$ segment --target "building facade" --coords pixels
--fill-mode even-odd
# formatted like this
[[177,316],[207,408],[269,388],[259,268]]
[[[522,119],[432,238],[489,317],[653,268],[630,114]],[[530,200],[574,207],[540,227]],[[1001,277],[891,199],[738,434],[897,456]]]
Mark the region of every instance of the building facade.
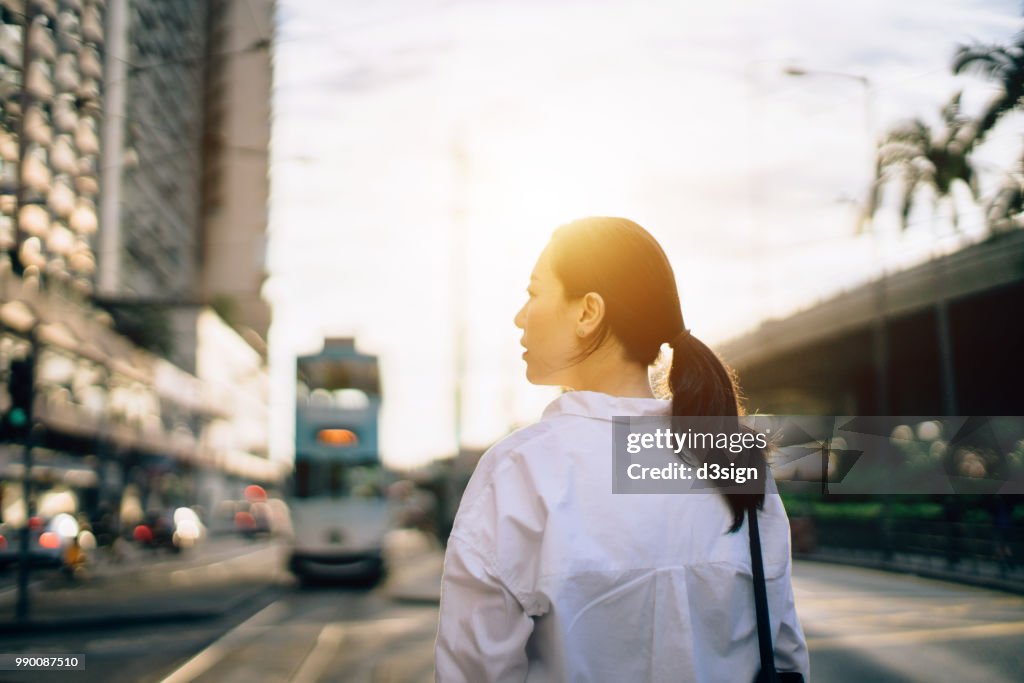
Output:
[[96,211],[100,151],[98,129],[101,112],[102,68],[100,56],[104,46],[102,2],[91,1],[73,2],[5,0],[0,4],[2,38],[0,52],[0,183],[0,245],[16,270],[32,277],[43,277],[60,287],[83,294],[91,293],[96,261],[92,243],[98,226]]
[[[285,470],[265,457],[266,368],[261,355],[203,304],[204,175],[210,16],[212,3],[145,0],[0,0],[0,374],[5,384],[14,361],[30,358],[33,368],[29,432],[14,432],[7,418],[15,395],[0,390],[0,523],[33,514],[33,500],[77,500],[78,511],[91,517],[117,507],[128,489],[145,507],[194,504],[204,483],[214,482],[225,496],[251,482],[280,483]],[[109,301],[146,302],[148,312],[167,315],[178,349],[161,357],[118,332]],[[36,493],[25,499],[21,480],[32,480]],[[238,421],[246,419],[264,423],[262,430]]]
[[266,255],[269,189],[269,151],[271,114],[272,42],[275,4],[273,0],[222,0],[211,3],[206,94],[206,119],[204,145],[202,265],[200,291],[203,300],[213,305],[221,315],[252,340],[249,330],[265,340],[270,322],[270,309],[260,292],[266,277]]
[[171,301],[195,300],[201,226],[202,160],[207,12],[207,2],[162,2],[158,0],[109,0],[107,21],[108,53],[105,87],[103,202],[100,269],[97,289],[105,296],[157,297]]
[[271,314],[260,293],[265,274],[272,40],[274,4],[269,0],[197,0],[181,4],[149,0],[109,0],[103,187],[97,290],[101,298],[129,316],[131,306],[157,305],[169,338],[163,350],[185,369],[195,370],[197,306],[210,304],[261,353]]

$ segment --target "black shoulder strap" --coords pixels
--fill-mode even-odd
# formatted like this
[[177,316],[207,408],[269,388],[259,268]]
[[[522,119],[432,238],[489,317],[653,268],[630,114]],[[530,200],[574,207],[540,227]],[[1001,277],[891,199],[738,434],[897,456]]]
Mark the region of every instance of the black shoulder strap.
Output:
[[754,593],[761,666],[761,671],[758,677],[757,682],[769,683],[776,680],[773,647],[771,637],[765,578],[756,511],[756,506],[751,505],[747,511],[753,578]]

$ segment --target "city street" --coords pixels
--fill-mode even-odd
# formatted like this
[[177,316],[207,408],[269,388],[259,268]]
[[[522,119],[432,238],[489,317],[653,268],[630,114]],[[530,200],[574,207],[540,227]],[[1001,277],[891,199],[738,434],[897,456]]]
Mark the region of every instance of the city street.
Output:
[[[290,578],[284,570],[280,544],[264,540],[250,541],[235,537],[217,538],[181,554],[134,551],[119,564],[97,560],[85,581],[70,583],[55,572],[32,572],[31,626],[23,627],[13,620],[16,591],[13,573],[5,573],[0,591],[0,630],[4,653],[87,653],[87,671],[64,674],[88,681],[114,680],[127,681],[143,679],[157,667],[169,667],[203,646],[244,617],[273,599]],[[38,680],[39,673],[25,673],[29,680]],[[0,679],[20,675],[7,671]]]
[[[250,680],[290,680],[291,675],[307,676],[296,680],[317,680],[314,671],[327,649],[322,644],[314,658],[310,650],[317,642],[336,642],[344,618],[346,652],[359,654],[337,659],[331,665],[354,673],[364,667],[403,666],[412,661],[403,656],[393,659],[395,644],[415,620],[416,640],[425,643],[428,656],[431,652],[441,562],[440,552],[419,534],[395,532],[388,550],[394,567],[388,581],[374,589],[329,585],[302,589],[285,569],[285,546],[275,541],[220,537],[181,555],[137,553],[120,565],[97,565],[88,581],[69,585],[55,573],[33,573],[32,626],[27,629],[13,622],[15,594],[10,573],[4,576],[0,596],[1,654],[42,653],[85,654],[87,670],[47,676],[78,681],[159,681],[186,664],[174,680],[220,680],[249,675]],[[40,673],[4,672],[0,681],[39,680]],[[373,642],[389,651],[375,659]],[[332,623],[324,637],[319,633]]]
[[[471,623],[451,637],[522,646],[535,674],[548,662],[567,679],[737,679],[730,639],[753,669],[755,623],[767,651],[763,588],[748,579],[722,601],[715,591],[735,578],[732,550],[714,531],[744,521],[744,503],[770,496],[761,537],[765,567],[792,567],[792,590],[764,590],[780,633],[794,633],[792,599],[808,645],[811,681],[1024,683],[1024,316],[1014,315],[1024,297],[1024,24],[1019,1],[716,3],[439,3],[284,0],[0,0],[0,683],[68,680],[95,683],[432,682],[446,539],[465,534]],[[492,613],[473,586],[499,584],[516,610],[545,579],[563,582],[537,622]],[[714,503],[611,499],[609,495],[710,489],[728,497]],[[457,604],[457,561],[451,562],[449,598]]]
[[810,649],[812,680],[834,682],[873,681],[880,683],[943,681],[1015,682],[1024,670],[1024,655],[1020,646],[1024,632],[1024,597],[904,575],[826,564],[798,562],[794,564],[794,586],[797,608]]
[[[166,619],[108,624],[103,628],[58,630],[5,636],[4,652],[85,654],[87,670],[50,678],[81,681],[218,681],[314,682],[323,681],[425,682],[433,680],[432,660],[441,554],[436,548],[398,554],[395,570],[385,583],[372,589],[331,585],[301,588],[281,568],[281,546],[266,542],[252,544],[233,539],[189,559],[156,561],[144,572],[123,572],[118,580],[106,579],[120,597],[153,594],[151,601],[138,600],[139,609],[168,614]],[[1017,681],[1024,662],[1019,645],[1024,634],[1024,597],[890,573],[804,561],[795,565],[797,604],[811,650],[813,680],[838,682],[871,680],[881,683],[960,680]],[[55,595],[66,602],[75,590],[87,597],[98,589],[86,587],[56,590],[37,589],[37,602],[51,606]],[[38,681],[40,674],[7,672],[0,681]]]

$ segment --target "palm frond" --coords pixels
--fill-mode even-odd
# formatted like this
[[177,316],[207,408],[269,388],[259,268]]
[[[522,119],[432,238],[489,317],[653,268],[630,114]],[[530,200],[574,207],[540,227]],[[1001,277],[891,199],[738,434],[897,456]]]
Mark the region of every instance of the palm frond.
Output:
[[943,122],[950,127],[957,125],[957,123],[963,120],[961,113],[961,105],[962,91],[958,91],[951,96],[949,101],[944,105],[940,111]]
[[969,46],[961,45],[955,53],[952,65],[952,72],[957,75],[973,71],[990,78],[998,77],[1002,72],[1012,64],[1012,58],[1008,51],[1002,46],[994,44],[988,45],[977,44]]
[[880,205],[882,188],[884,184],[883,178],[876,176],[875,180],[871,183],[863,209],[863,213],[858,222],[858,233],[862,230],[866,222],[865,218],[869,218],[875,214]]
[[974,147],[984,139],[988,132],[992,130],[1003,115],[1016,108],[1021,107],[1024,94],[1024,31],[1015,36],[1014,43],[1007,45],[986,44],[962,45],[955,52],[952,64],[952,70],[954,74],[973,72],[980,74],[1000,86],[1002,92],[996,96],[987,104],[979,117],[969,127],[968,148]]
[[918,191],[922,179],[917,170],[912,167],[904,175],[904,180],[900,202],[901,229],[905,231],[909,225],[909,216],[914,205],[914,201]]
[[907,163],[922,156],[926,156],[931,146],[931,132],[929,127],[920,120],[915,119],[899,125],[888,132],[879,143],[877,154],[876,165],[880,170]]
[[965,171],[965,177],[964,179],[973,199],[977,202],[980,197],[980,190],[978,182],[978,175],[972,166],[968,165]]
[[983,141],[987,133],[991,131],[1002,116],[1020,105],[1019,96],[1009,96],[1005,91],[993,98],[986,106],[972,127],[973,133],[971,147],[977,146]]
[[991,199],[986,207],[986,219],[990,229],[994,232],[1004,232],[1015,227],[1024,226],[1024,182],[1018,177],[1009,177],[1003,185]]
[[880,149],[878,155],[878,166],[884,172],[891,168],[910,163],[915,159],[922,155],[922,150],[917,147],[901,144],[891,144]]

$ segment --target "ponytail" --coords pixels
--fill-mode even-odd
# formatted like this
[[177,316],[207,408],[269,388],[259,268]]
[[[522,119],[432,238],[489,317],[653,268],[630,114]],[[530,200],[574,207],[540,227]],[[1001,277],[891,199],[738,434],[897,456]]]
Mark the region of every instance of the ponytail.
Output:
[[[718,355],[685,328],[671,343],[673,355],[668,378],[672,393],[672,416],[712,416],[721,418],[719,431],[750,431],[739,426],[738,418],[742,413],[739,389],[734,371],[721,360]],[[706,462],[726,466],[731,463],[737,466],[757,468],[759,483],[766,480],[766,455],[764,449],[754,446],[733,457],[723,450],[710,449],[701,453]],[[742,525],[746,509],[755,505],[759,510],[763,505],[764,495],[763,491],[755,493],[732,493],[724,494],[733,516],[730,533],[737,531]]]
[[[552,236],[549,246],[553,271],[562,284],[567,298],[572,300],[593,291],[601,295],[607,306],[602,328],[582,354],[586,358],[612,334],[621,343],[630,361],[649,366],[655,362],[665,341],[675,335],[670,343],[674,350],[668,381],[672,394],[672,415],[680,416],[721,417],[721,431],[741,431],[737,419],[741,412],[739,390],[734,374],[714,352],[685,329],[675,276],[666,254],[653,236],[632,220],[614,217],[589,217],[560,226]],[[765,482],[765,451],[754,448],[736,456],[712,450],[696,454],[721,465],[753,466],[758,473],[758,482]],[[741,528],[746,507],[763,504],[764,495],[723,493],[733,514],[732,532]]]

